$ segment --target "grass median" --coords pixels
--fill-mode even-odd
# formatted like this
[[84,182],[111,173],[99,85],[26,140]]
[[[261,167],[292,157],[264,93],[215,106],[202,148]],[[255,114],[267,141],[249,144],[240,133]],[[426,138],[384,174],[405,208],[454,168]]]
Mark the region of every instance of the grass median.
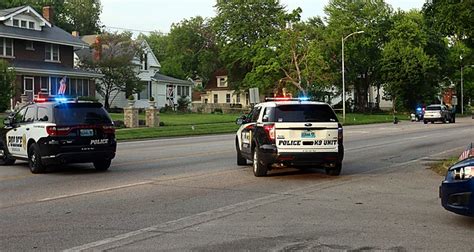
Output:
[[431,170],[432,170],[436,173],[442,176],[445,176],[449,168],[453,165],[458,162],[458,157],[453,157],[436,163],[431,165]]

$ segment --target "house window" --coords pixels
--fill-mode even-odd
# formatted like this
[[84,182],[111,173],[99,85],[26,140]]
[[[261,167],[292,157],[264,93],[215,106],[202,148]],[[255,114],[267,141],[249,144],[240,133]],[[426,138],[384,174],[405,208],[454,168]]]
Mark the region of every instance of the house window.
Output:
[[27,28],[27,21],[26,20],[22,20],[20,21],[21,27],[22,28]]
[[236,103],[239,104],[240,104],[240,94],[237,94],[236,97]]
[[249,105],[249,93],[246,93],[246,105]]
[[226,103],[230,103],[231,101],[231,95],[230,94],[226,94]]
[[217,87],[227,87],[227,77],[225,76],[219,76],[215,77],[217,78]]
[[46,93],[49,94],[49,77],[41,77],[40,80],[40,89],[42,93]]
[[31,21],[29,21],[28,24],[28,28],[31,29],[35,29],[35,23]]
[[4,38],[0,38],[0,56],[9,57],[13,57],[13,39]]
[[149,99],[149,90],[150,90],[149,86],[149,82],[143,82],[142,84],[142,88],[143,88],[141,92],[138,95],[138,99]]
[[25,42],[26,44],[26,48],[24,49],[29,50],[34,50],[34,42],[32,41],[27,41]]
[[45,61],[59,62],[60,60],[59,47],[58,45],[50,44],[45,44]]
[[213,99],[214,97],[214,103],[218,103],[218,94],[214,94]]
[[13,19],[13,26],[15,27],[19,27],[19,20],[17,19]]
[[148,62],[147,53],[146,53],[142,55],[141,62],[141,70],[148,70]]
[[185,86],[178,86],[177,89],[177,93],[178,97],[184,96],[188,97],[189,95],[189,87]]

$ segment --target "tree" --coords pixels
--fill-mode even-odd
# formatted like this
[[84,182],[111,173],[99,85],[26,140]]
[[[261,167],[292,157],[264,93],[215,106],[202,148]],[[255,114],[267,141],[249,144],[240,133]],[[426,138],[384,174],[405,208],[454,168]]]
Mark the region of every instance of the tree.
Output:
[[455,1],[437,0],[430,1],[426,1],[423,7],[423,12],[425,17],[428,22],[430,27],[433,27],[447,36],[452,36],[466,43],[467,46],[474,48],[474,24],[473,20],[474,6],[472,0],[459,0]]
[[102,11],[102,8],[100,0],[66,0],[63,7],[64,9],[62,13],[58,13],[58,20],[57,25],[65,30],[69,32],[76,31],[83,35],[94,34],[100,33],[101,30],[100,15]]
[[14,87],[13,83],[16,77],[15,71],[11,68],[7,61],[0,59],[0,90],[2,90],[0,93],[0,112],[2,112],[6,110],[10,107],[10,101],[14,93]]
[[[346,86],[353,86],[355,93],[355,104],[357,110],[366,110],[368,106],[368,91],[370,86],[380,86],[379,69],[379,62],[384,44],[387,39],[386,32],[391,28],[391,8],[382,0],[367,1],[363,0],[345,1],[347,0],[331,0],[325,8],[327,28],[326,34],[328,44],[332,45],[330,59],[333,71],[341,70],[341,38],[346,36],[355,31],[364,31],[364,34],[353,36],[347,39],[345,45],[345,76]],[[342,82],[341,78],[337,78],[333,84],[340,87]]]
[[322,23],[316,24],[315,18],[308,22],[302,22],[298,21],[300,15],[295,15],[295,20],[284,29],[267,38],[259,40],[258,44],[263,45],[257,50],[257,54],[253,59],[254,69],[246,75],[247,82],[255,84],[264,89],[270,88],[274,89],[274,93],[279,94],[283,88],[306,96],[309,92],[313,95],[317,92],[325,88],[330,82],[331,74],[329,70],[329,65],[324,57],[324,42],[321,35],[314,26],[322,25]]
[[0,9],[11,8],[26,5],[31,6],[41,14],[43,6],[51,6],[54,8],[55,24],[68,32],[77,31],[81,34],[95,34],[100,32],[101,25],[100,24],[100,16],[102,9],[100,0],[40,0],[42,1],[34,0],[2,0],[0,3]]
[[142,49],[140,44],[131,40],[131,33],[104,33],[98,37],[98,41],[91,46],[94,50],[92,54],[84,57],[81,61],[82,67],[101,73],[104,76],[98,79],[96,87],[97,91],[104,99],[104,105],[107,110],[113,101],[120,92],[124,92],[126,97],[133,93],[141,92],[142,86],[136,73],[137,67],[133,61],[138,55],[142,55]]
[[245,79],[246,75],[254,69],[253,58],[257,55],[257,51],[263,46],[258,41],[266,38],[280,31],[287,23],[285,10],[278,0],[263,0],[259,1],[255,0],[250,1],[242,0],[218,0],[215,7],[217,14],[213,21],[213,26],[217,36],[217,40],[220,51],[220,57],[226,68],[229,74],[229,84],[236,89],[242,89],[246,87],[252,87],[254,84]]
[[209,24],[208,20],[198,16],[190,19],[185,19],[177,24],[173,24],[169,34],[154,33],[144,37],[147,41],[160,61],[162,67],[160,71],[164,74],[183,79],[190,78],[201,78],[205,84],[213,71],[221,66],[218,57],[218,51],[215,39],[215,35]]
[[395,110],[395,106],[400,105],[408,109],[413,108],[418,104],[423,103],[431,103],[434,99],[441,91],[438,84],[440,67],[437,58],[433,55],[429,55],[425,49],[435,42],[429,43],[430,37],[425,31],[423,16],[417,11],[404,12],[400,11],[393,17],[394,23],[393,27],[388,33],[389,41],[385,44],[380,63],[381,67],[381,78],[383,82],[386,93],[392,101]]

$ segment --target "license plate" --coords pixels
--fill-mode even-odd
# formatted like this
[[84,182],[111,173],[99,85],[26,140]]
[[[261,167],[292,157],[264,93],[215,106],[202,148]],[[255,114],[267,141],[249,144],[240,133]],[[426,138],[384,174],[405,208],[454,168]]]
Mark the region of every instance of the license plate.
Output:
[[94,133],[93,129],[80,129],[80,136],[88,137],[89,136],[93,136],[94,134]]
[[301,138],[314,138],[316,137],[314,132],[301,132]]

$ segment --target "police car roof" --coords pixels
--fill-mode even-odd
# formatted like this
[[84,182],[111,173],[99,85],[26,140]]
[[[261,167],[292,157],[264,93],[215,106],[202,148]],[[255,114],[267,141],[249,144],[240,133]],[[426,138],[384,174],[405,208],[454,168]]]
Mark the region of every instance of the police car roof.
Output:
[[323,102],[309,101],[304,101],[286,100],[278,100],[276,101],[269,101],[261,103],[259,104],[266,105],[272,105],[276,106],[281,105],[328,105],[329,107],[329,104]]

